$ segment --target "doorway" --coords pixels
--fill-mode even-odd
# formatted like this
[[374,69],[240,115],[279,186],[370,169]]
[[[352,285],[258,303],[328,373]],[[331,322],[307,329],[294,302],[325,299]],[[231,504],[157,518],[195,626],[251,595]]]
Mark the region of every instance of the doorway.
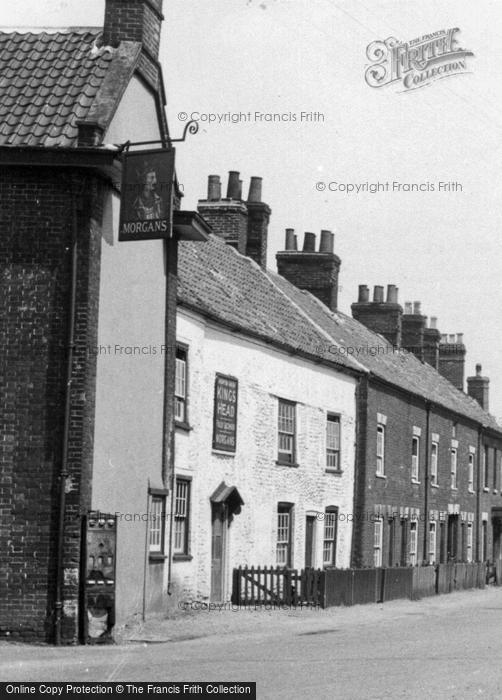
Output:
[[212,503],[211,557],[211,591],[210,598],[211,602],[222,602],[224,597],[226,548],[228,520],[226,503]]
[[305,551],[305,568],[314,567],[314,536],[315,528],[316,516],[311,515],[307,515],[306,518]]

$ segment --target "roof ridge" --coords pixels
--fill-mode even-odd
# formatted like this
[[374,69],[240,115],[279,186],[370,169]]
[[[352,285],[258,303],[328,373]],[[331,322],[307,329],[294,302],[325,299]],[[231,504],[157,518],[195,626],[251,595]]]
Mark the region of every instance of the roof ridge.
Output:
[[15,25],[11,26],[0,26],[0,34],[41,34],[45,33],[49,34],[64,33],[73,33],[77,34],[94,33],[98,34],[103,32],[103,28],[98,26],[67,26],[43,27]]

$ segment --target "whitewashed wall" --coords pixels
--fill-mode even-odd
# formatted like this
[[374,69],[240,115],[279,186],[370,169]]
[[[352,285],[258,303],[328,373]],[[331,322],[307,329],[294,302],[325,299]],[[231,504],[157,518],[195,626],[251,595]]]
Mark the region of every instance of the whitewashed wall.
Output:
[[[337,506],[340,513],[351,513],[353,505],[355,423],[355,380],[349,376],[275,349],[271,346],[219,328],[182,309],[178,314],[178,340],[189,345],[189,393],[188,420],[192,429],[188,432],[178,430],[176,436],[176,469],[178,474],[192,476],[191,539],[191,562],[173,562],[173,586],[179,596],[203,599],[209,597],[211,574],[211,495],[221,482],[237,487],[245,503],[230,525],[225,597],[231,596],[231,568],[240,565],[276,565],[277,504],[281,501],[294,502],[294,524],[293,567],[300,568],[304,566],[306,514],[323,512],[327,506]],[[217,372],[234,376],[239,380],[237,447],[235,457],[212,452],[214,381]],[[297,468],[277,465],[277,396],[297,403]],[[326,411],[341,413],[341,463],[343,475],[325,473]],[[349,567],[352,526],[345,518],[338,523],[336,566]],[[315,565],[322,567],[323,521],[316,522]]]

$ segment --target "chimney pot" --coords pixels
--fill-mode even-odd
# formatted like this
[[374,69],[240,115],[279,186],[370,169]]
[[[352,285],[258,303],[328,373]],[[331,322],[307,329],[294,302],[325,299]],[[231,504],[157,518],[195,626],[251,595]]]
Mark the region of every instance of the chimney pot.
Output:
[[321,230],[321,234],[319,252],[324,253],[334,253],[334,234],[329,230]]
[[482,365],[480,364],[476,364],[475,368],[476,370],[476,376],[481,376],[482,372]]
[[421,302],[419,301],[415,301],[413,305],[413,313],[416,315],[420,315],[421,313]]
[[304,252],[315,252],[316,248],[316,235],[311,232],[305,232],[304,242],[303,249]]
[[433,329],[437,329],[437,317],[431,317],[430,320],[430,328]]
[[227,198],[232,199],[240,199],[239,192],[239,182],[240,184],[239,175],[240,173],[237,171],[229,171],[228,185],[227,190]]
[[369,287],[366,285],[359,285],[358,292],[358,302],[361,303],[365,303],[369,302],[369,298],[370,292]]
[[412,303],[408,301],[406,301],[404,307],[405,305],[404,312],[407,316],[408,315],[412,314]]
[[457,344],[463,344],[463,333],[458,333],[457,336]]
[[394,286],[393,284],[387,286],[387,302],[390,303],[398,303],[398,289],[395,284]]
[[448,342],[451,344],[455,344],[456,340],[456,338],[455,334],[449,334],[448,337]]
[[291,228],[286,228],[285,250],[290,251],[297,250],[296,241],[295,230]]
[[261,202],[262,194],[262,178],[260,177],[252,176],[250,182],[248,197],[248,202]]
[[384,302],[384,287],[382,286],[374,286],[373,302],[382,303]]
[[219,175],[208,175],[208,194],[207,198],[211,201],[217,201],[221,199],[221,184]]

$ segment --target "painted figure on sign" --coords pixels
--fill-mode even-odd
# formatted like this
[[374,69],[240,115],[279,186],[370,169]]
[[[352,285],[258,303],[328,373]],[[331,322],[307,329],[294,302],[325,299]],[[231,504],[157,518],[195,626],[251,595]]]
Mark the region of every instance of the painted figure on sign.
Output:
[[135,212],[138,220],[154,220],[163,218],[163,205],[162,198],[156,193],[157,183],[157,176],[155,168],[151,166],[149,162],[145,162],[144,166],[140,174],[140,181],[142,185],[142,189],[134,201],[133,206]]

